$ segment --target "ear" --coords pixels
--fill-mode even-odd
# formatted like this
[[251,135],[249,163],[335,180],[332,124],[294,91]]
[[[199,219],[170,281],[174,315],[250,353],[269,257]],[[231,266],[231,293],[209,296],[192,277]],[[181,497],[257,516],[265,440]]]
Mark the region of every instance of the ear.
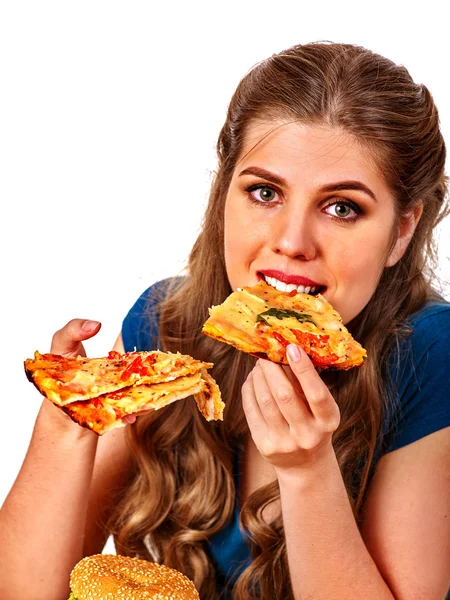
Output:
[[389,254],[384,267],[392,267],[402,258],[410,242],[423,211],[423,205],[420,201],[409,214],[408,213],[401,218],[397,234],[397,238],[394,246]]

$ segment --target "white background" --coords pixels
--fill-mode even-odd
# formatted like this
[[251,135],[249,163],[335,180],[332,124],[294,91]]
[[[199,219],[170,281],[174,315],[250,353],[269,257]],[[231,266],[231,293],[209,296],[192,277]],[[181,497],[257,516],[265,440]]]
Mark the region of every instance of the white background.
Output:
[[[72,317],[99,319],[104,324],[98,337],[86,344],[90,356],[104,355],[112,346],[126,312],[139,294],[153,281],[180,271],[197,233],[215,163],[215,143],[232,93],[240,78],[258,61],[293,44],[319,40],[358,43],[407,66],[415,80],[426,83],[437,101],[445,138],[450,144],[450,95],[448,71],[448,27],[437,0],[419,4],[420,10],[408,2],[335,2],[233,1],[208,3],[95,0],[29,2],[6,0],[0,7],[0,169],[2,290],[1,295],[1,333],[0,504],[6,495],[23,460],[41,398],[24,376],[23,361],[37,350],[48,351],[52,333]],[[449,222],[441,232],[440,263],[444,277],[450,278]]]

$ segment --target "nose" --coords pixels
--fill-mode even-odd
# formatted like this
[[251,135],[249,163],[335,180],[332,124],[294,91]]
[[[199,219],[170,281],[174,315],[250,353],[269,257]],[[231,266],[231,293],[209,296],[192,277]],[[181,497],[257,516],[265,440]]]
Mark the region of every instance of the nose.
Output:
[[318,246],[315,231],[314,220],[307,210],[298,209],[282,211],[273,225],[272,250],[276,253],[285,255],[291,258],[299,258],[303,260],[311,260],[315,258],[318,251]]

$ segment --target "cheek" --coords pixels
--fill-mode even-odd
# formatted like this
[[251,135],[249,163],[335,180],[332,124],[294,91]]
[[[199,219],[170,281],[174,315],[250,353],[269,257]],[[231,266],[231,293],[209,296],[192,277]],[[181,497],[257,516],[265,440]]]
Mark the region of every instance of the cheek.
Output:
[[356,250],[354,249],[343,253],[339,255],[339,259],[336,263],[336,270],[340,272],[341,278],[347,281],[358,282],[377,282],[382,273],[385,260],[385,253],[376,252],[372,252],[362,249]]
[[225,207],[224,222],[224,238],[225,256],[227,264],[232,261],[239,249],[239,239],[241,236],[242,224],[238,214],[231,203],[228,200]]
[[244,207],[235,207],[234,202],[227,202],[225,209],[224,246],[225,263],[230,283],[233,288],[248,284],[248,272],[254,259],[258,256],[258,252],[260,248],[265,235],[262,227],[259,226]]
[[346,249],[334,255],[333,262],[333,272],[336,278],[337,288],[336,296],[332,300],[336,308],[343,318],[344,323],[347,323],[357,316],[369,302],[376,288],[383,271],[388,249],[388,245],[385,239],[367,238],[365,242]]
[[366,281],[377,281],[381,275],[390,251],[391,237],[384,227],[376,227],[372,226],[362,231],[356,236],[349,235],[346,241],[341,244],[339,248],[335,248],[335,267],[339,269],[343,276],[360,279]]
[[246,233],[247,226],[242,216],[230,200],[227,200],[224,217],[224,248],[225,262],[229,280],[233,290],[236,286],[236,281],[239,280],[239,266],[240,258],[245,252],[247,236]]
[[231,197],[227,199],[225,207],[224,220],[225,240],[225,244],[231,248],[239,245],[239,240],[245,240],[248,236],[249,230],[251,223],[247,216],[244,208],[240,207],[235,198]]

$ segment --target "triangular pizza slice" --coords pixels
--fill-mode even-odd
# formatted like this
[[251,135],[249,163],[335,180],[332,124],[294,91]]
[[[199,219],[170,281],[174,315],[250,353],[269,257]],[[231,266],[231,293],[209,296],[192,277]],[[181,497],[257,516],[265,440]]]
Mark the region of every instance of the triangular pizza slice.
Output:
[[362,364],[366,356],[366,351],[352,336],[344,325],[340,316],[320,293],[316,296],[295,291],[289,293],[280,291],[261,280],[255,286],[239,289],[228,296],[223,303],[209,309],[209,317],[202,330],[206,335],[231,345],[244,352],[282,364],[287,364],[286,347],[291,343],[299,345],[306,351],[315,366],[323,368],[348,369]]

